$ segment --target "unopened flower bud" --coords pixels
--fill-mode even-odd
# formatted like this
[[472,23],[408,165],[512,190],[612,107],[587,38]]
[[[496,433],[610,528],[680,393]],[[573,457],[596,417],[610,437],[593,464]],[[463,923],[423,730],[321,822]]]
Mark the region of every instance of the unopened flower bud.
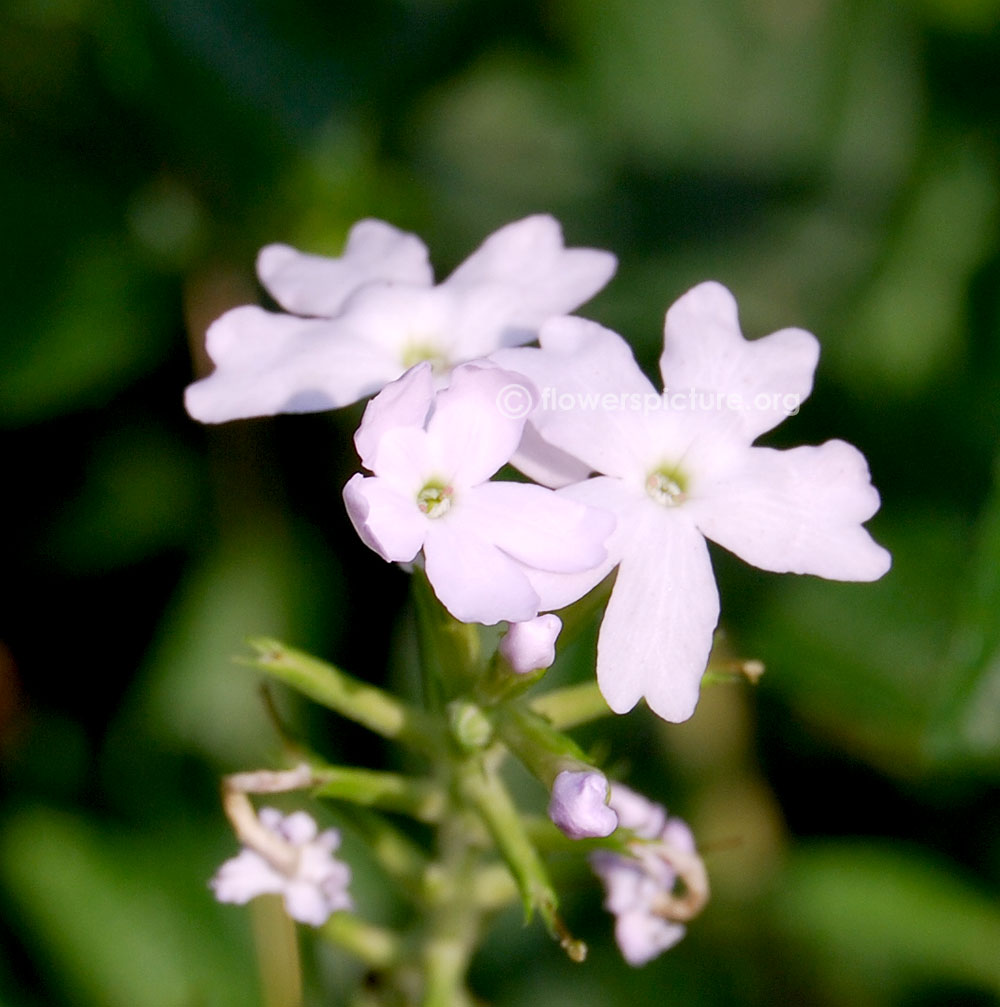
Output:
[[548,812],[553,822],[571,839],[606,837],[618,827],[618,816],[607,804],[608,782],[603,774],[595,770],[563,771],[554,780]]
[[525,622],[512,623],[499,644],[499,652],[515,673],[525,674],[550,667],[555,659],[555,643],[563,624],[557,615],[545,614]]

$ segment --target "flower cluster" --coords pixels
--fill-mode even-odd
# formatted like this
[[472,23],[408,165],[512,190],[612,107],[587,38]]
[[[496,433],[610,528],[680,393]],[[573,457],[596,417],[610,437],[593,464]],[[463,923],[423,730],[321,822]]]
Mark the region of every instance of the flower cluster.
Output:
[[443,605],[460,621],[487,624],[528,621],[552,605],[535,590],[531,577],[543,572],[573,574],[591,570],[607,559],[603,544],[615,526],[613,516],[537,485],[489,480],[509,460],[521,439],[525,417],[510,417],[495,407],[496,396],[521,376],[497,368],[465,365],[452,372],[450,386],[434,394],[430,364],[422,363],[412,369],[370,403],[356,437],[359,454],[373,476],[354,475],[343,490],[348,512],[363,541],[387,561],[412,562],[421,551],[428,577]]
[[[879,578],[889,567],[889,556],[861,526],[880,506],[862,454],[841,440],[781,452],[752,443],[784,418],[782,410],[741,406],[808,397],[819,352],[813,335],[790,328],[750,343],[741,335],[734,298],[722,285],[707,282],[688,292],[667,312],[660,369],[665,388],[692,389],[722,406],[705,411],[537,410],[537,387],[557,387],[577,396],[659,398],[622,337],[592,322],[564,315],[597,291],[614,271],[614,257],[593,249],[565,249],[557,222],[537,215],[500,229],[443,283],[433,287],[424,246],[413,236],[371,219],[354,226],[343,257],[328,261],[278,245],[263,249],[257,267],[264,285],[293,315],[238,307],[213,324],[206,341],[217,370],[187,390],[191,414],[205,421],[337,407],[375,392],[355,440],[368,476],[354,476],[343,492],[351,518],[364,541],[387,561],[411,563],[421,554],[436,594],[456,618],[470,623],[520,622],[573,603],[618,567],[598,646],[597,681],[612,710],[626,713],[642,696],[663,719],[681,722],[693,713],[720,610],[706,540],[710,539],[762,569],[860,581]],[[511,460],[544,487],[494,481],[490,477]]]
[[[352,228],[342,257],[329,260],[272,244],[256,263],[261,282],[285,313],[243,305],[224,314],[207,332],[207,349],[215,370],[186,389],[187,410],[203,422],[337,408],[370,397],[354,441],[363,469],[343,487],[348,514],[361,539],[385,561],[420,568],[443,607],[459,624],[509,624],[493,656],[463,669],[466,693],[448,695],[446,726],[469,761],[498,738],[551,790],[550,818],[570,839],[627,837],[590,858],[616,919],[616,939],[627,961],[640,965],[674,944],[707,897],[707,880],[689,828],[658,805],[612,783],[540,712],[514,702],[553,662],[561,611],[617,571],[598,637],[596,677],[608,709],[626,713],[642,698],[663,720],[684,721],[694,710],[720,612],[708,546],[710,540],[760,569],[858,581],[876,580],[889,569],[890,557],[862,526],[880,507],[863,455],[843,440],[780,451],[754,443],[795,411],[811,391],[819,344],[810,333],[792,327],[749,342],[740,330],[735,299],[720,283],[702,283],[667,310],[660,367],[662,392],[642,373],[622,336],[571,313],[604,286],[616,268],[614,256],[596,249],[565,247],[558,222],[541,214],[502,227],[438,286],[419,238],[370,219]],[[247,803],[230,814],[248,845],[212,881],[218,898],[241,903],[263,892],[283,893],[290,916],[316,925],[349,904],[347,868],[331,857],[339,837],[300,812],[287,818],[268,808],[250,821]],[[572,954],[536,855],[485,760],[452,776],[453,790],[480,814],[523,892]],[[387,737],[414,740],[425,756],[440,757],[440,740],[394,699],[328,668],[329,687],[315,686],[316,666],[303,657],[289,681]],[[430,782],[329,773],[325,783],[350,795],[367,786],[426,821]],[[316,783],[306,766],[287,774],[257,774],[252,785],[301,787]],[[509,464],[531,482],[495,479]],[[283,667],[274,657],[260,667]]]
[[698,913],[708,897],[707,877],[690,829],[680,818],[668,817],[665,808],[616,783],[611,789],[609,803],[623,829],[631,830],[630,855],[601,850],[590,855],[591,866],[606,887],[605,907],[616,917],[615,932],[616,941],[626,961],[633,966],[643,965],[674,945],[685,935],[684,923]]

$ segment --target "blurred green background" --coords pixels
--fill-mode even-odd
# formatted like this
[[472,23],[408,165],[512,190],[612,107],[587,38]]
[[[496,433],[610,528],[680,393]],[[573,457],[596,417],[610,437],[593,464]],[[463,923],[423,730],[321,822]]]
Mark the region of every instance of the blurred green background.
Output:
[[[727,650],[768,665],[762,685],[709,690],[692,722],[671,728],[641,709],[580,734],[631,782],[690,819],[704,845],[716,897],[681,946],[640,971],[620,963],[596,886],[577,873],[565,887],[571,927],[593,947],[589,962],[573,966],[537,927],[505,915],[475,966],[472,984],[485,1001],[501,1004],[979,1005],[1000,1003],[1000,264],[1000,5],[994,0],[513,0],[370,0],[366,5],[297,0],[15,0],[0,11],[1,415],[7,529],[0,631],[0,736],[4,797],[0,818],[0,1003],[5,1007],[259,1005],[249,912],[212,903],[204,882],[235,846],[216,799],[220,773],[270,764],[278,749],[252,674],[229,662],[249,633],[282,636],[378,681],[407,584],[359,543],[343,516],[339,490],[355,466],[349,438],[360,411],[200,427],[183,414],[181,390],[203,368],[203,329],[228,306],[262,300],[252,272],[256,249],[272,240],[337,255],[351,222],[376,215],[423,236],[442,277],[496,227],[534,211],[558,215],[570,244],[609,248],[621,257],[618,278],[582,312],[625,334],[646,366],[655,363],[665,307],[696,281],[714,277],[734,289],[749,336],[796,324],[816,332],[824,346],[815,394],[768,442],[781,446],[843,436],[867,453],[884,505],[870,528],[895,554],[892,574],[873,586],[764,575],[716,551]],[[332,756],[378,765],[387,755],[360,732],[301,708],[301,720]],[[347,836],[360,908],[374,919],[389,911],[358,839]],[[310,1005],[324,982],[340,996],[351,970],[343,958],[309,950]],[[590,672],[571,653],[566,675]]]

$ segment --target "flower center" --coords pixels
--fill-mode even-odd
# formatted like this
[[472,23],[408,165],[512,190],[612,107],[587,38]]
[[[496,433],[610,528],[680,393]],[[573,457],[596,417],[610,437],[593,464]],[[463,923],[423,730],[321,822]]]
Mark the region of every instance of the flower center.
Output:
[[433,483],[428,483],[417,495],[418,508],[429,518],[438,518],[446,514],[451,507],[453,500],[453,490],[451,486],[443,486]]
[[425,361],[430,362],[435,373],[441,373],[448,369],[448,361],[442,351],[429,342],[412,342],[405,346],[401,355],[401,363],[407,369]]
[[687,498],[687,480],[684,474],[677,469],[663,466],[650,473],[646,478],[645,487],[648,494],[658,503],[666,507],[673,507],[682,504]]

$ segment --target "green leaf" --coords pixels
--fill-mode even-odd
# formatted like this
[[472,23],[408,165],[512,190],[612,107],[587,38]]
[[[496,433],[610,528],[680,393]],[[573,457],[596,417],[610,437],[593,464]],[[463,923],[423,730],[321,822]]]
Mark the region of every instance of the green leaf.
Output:
[[195,755],[219,772],[268,763],[274,757],[275,732],[253,676],[233,663],[234,656],[245,651],[247,636],[257,633],[288,634],[311,641],[337,605],[336,568],[322,565],[323,550],[297,527],[286,528],[260,514],[252,531],[231,530],[227,539],[208,551],[184,578],[162,618],[144,666],[110,734],[105,761],[110,786],[119,798],[130,793],[142,808],[152,799],[170,801],[164,782],[150,794],[148,761],[160,752],[173,757],[170,778],[179,786],[177,754]]
[[935,760],[986,763],[996,770],[1000,769],[1000,469],[999,465],[996,487],[980,521],[976,548],[964,587],[962,605],[952,641],[952,647],[934,717],[928,732],[928,747]]
[[1000,907],[961,876],[950,865],[914,850],[846,842],[820,845],[799,851],[781,878],[772,910],[777,935],[814,987],[833,991],[831,1002],[899,1003],[901,993],[932,982],[959,984],[1000,995]]
[[213,854],[190,829],[160,830],[143,836],[123,834],[120,827],[105,829],[66,814],[39,807],[13,815],[0,835],[0,879],[24,922],[30,953],[65,993],[67,1001],[85,1007],[168,1007],[197,1003],[236,1007],[258,1002],[254,970],[244,951],[245,937],[226,922],[228,907],[216,906],[205,886]]
[[832,346],[831,360],[857,388],[871,389],[884,396],[889,389],[902,392],[938,386],[943,369],[954,364],[963,350],[967,293],[973,274],[994,250],[993,235],[998,212],[997,175],[992,152],[963,141],[959,144],[940,144],[921,172],[889,242],[884,261],[878,265],[844,339]]
[[913,517],[877,535],[893,552],[894,568],[877,584],[837,583],[811,578],[785,578],[776,586],[773,602],[740,645],[763,661],[767,669],[759,688],[766,693],[778,693],[811,728],[827,736],[845,750],[895,776],[919,774],[928,768],[924,734],[935,710],[947,640],[954,620],[955,598],[964,551],[963,526],[938,512]]
[[158,364],[169,351],[168,328],[157,314],[160,304],[160,292],[149,277],[137,268],[120,236],[91,244],[78,253],[66,275],[58,282],[59,296],[52,299],[36,326],[17,333],[21,338],[3,345],[0,357],[0,413],[3,426],[17,426],[38,421],[78,409],[99,406],[111,399],[120,389]]
[[71,570],[104,572],[110,567],[130,565],[160,551],[185,545],[196,520],[201,520],[199,481],[202,474],[197,458],[178,441],[152,426],[136,425],[116,430],[93,444],[81,491],[63,507],[50,534],[45,555]]

